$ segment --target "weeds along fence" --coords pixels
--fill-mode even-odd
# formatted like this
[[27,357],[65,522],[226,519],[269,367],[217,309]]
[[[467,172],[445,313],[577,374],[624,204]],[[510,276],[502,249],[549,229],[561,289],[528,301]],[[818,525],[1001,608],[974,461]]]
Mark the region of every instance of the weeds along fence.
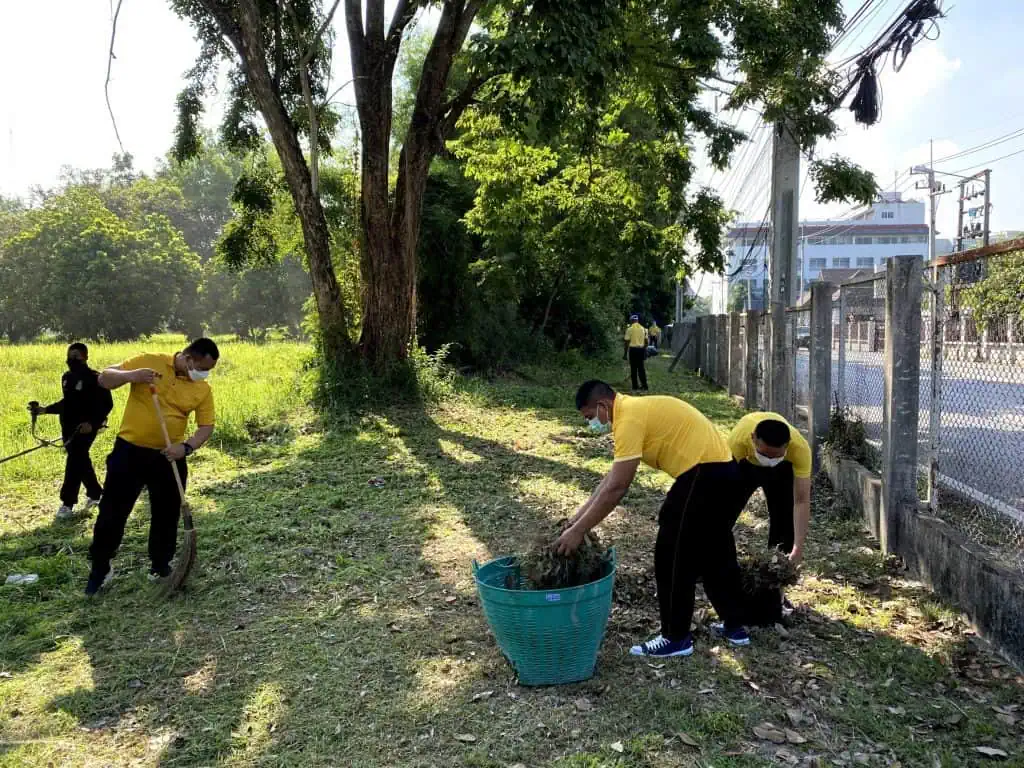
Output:
[[[686,337],[692,341],[678,361],[743,399],[749,409],[776,410],[808,433],[818,460],[826,441],[830,411],[862,427],[869,450],[860,453],[877,487],[874,529],[885,548],[908,556],[936,576],[932,585],[963,603],[982,603],[995,597],[976,594],[984,579],[961,573],[973,587],[946,583],[959,568],[996,566],[1001,579],[1013,581],[1012,605],[992,606],[990,613],[1016,616],[1016,627],[1005,638],[989,626],[988,633],[1020,663],[1024,663],[1024,239],[944,257],[927,266],[914,256],[890,259],[884,270],[836,285],[813,283],[810,302],[785,312],[785,337],[792,365],[772,367],[770,317],[759,312],[700,317],[673,335],[677,352]],[[960,537],[972,555],[953,565],[940,555],[924,520],[942,520],[942,537]]]

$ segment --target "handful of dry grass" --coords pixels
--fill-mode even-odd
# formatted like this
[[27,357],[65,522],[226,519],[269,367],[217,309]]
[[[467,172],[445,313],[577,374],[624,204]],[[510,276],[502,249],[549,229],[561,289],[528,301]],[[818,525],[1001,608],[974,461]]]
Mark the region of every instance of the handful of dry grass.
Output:
[[798,581],[798,573],[796,567],[784,553],[774,549],[760,551],[753,554],[744,554],[739,559],[742,590],[749,595],[757,595],[766,590],[778,590],[794,584]]
[[546,526],[535,538],[529,550],[518,558],[524,582],[523,588],[537,590],[573,587],[596,581],[602,577],[607,559],[608,550],[593,531],[588,532],[575,552],[568,556],[559,555],[556,550],[558,540],[569,521],[563,519]]

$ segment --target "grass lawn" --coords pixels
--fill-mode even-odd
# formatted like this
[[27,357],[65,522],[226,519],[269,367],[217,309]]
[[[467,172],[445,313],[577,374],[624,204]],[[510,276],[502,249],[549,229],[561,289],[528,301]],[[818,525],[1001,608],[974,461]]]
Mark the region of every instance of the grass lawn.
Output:
[[[213,381],[226,439],[196,455],[191,476],[201,559],[186,595],[166,601],[145,581],[147,512],[141,507],[131,519],[112,588],[92,603],[82,597],[91,520],[52,523],[61,458],[51,450],[0,467],[0,573],[38,572],[37,585],[0,588],[0,765],[544,766],[583,767],[813,765],[977,766],[990,760],[975,747],[1004,750],[1003,765],[1024,765],[1024,679],[980,646],[958,615],[912,581],[832,506],[827,487],[818,487],[804,579],[790,594],[799,609],[788,629],[757,630],[752,648],[734,650],[721,645],[705,630],[706,607],[699,611],[696,654],[654,665],[625,655],[629,645],[657,630],[651,559],[656,515],[668,478],[643,469],[624,506],[602,528],[621,556],[615,604],[595,679],[579,685],[537,689],[519,687],[488,633],[470,575],[470,561],[521,550],[542,520],[566,515],[582,502],[610,463],[609,440],[586,436],[571,403],[574,387],[585,372],[624,385],[624,364],[582,370],[533,370],[503,381],[465,383],[457,396],[434,408],[388,406],[350,423],[326,427],[304,404],[300,384],[304,347],[257,347],[227,344]],[[63,351],[60,347],[0,347],[5,386],[0,399],[0,454],[25,446],[24,401],[56,396]],[[725,397],[659,359],[651,365],[652,389],[684,396],[726,429],[740,413]],[[755,501],[741,519],[738,535],[752,547],[764,541],[766,523]],[[96,347],[94,362],[117,360],[132,350]],[[110,432],[93,454],[101,462]]]

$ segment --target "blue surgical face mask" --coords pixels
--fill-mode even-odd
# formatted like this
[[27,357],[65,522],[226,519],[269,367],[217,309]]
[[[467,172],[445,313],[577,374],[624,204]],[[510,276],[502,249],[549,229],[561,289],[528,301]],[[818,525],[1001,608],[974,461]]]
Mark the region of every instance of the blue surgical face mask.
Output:
[[[594,418],[587,420],[588,427],[593,434],[603,435],[610,431],[611,427],[610,423],[601,422],[599,418],[599,409],[595,414]],[[598,404],[598,409],[601,407]]]

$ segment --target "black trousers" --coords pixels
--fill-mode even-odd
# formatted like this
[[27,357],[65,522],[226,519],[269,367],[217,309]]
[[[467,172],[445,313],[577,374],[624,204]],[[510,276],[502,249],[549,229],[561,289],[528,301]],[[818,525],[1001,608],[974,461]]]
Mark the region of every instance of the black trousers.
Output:
[[646,390],[648,389],[645,366],[646,351],[646,347],[629,347],[629,357],[632,385],[633,390],[641,389]]
[[67,433],[64,437],[64,441],[70,440],[65,449],[66,459],[64,477],[60,492],[60,501],[68,507],[73,507],[78,503],[79,492],[83,485],[87,496],[92,499],[99,499],[102,494],[102,487],[98,480],[91,460],[90,451],[96,435],[95,431],[87,435]]
[[728,629],[737,628],[741,607],[740,576],[732,527],[735,517],[733,507],[737,470],[735,462],[700,464],[677,478],[659,512],[659,529],[655,549],[655,571],[663,636],[671,640],[680,640],[690,633],[697,580],[702,578],[707,596]]
[[739,479],[736,487],[739,495],[736,504],[736,515],[738,516],[756,489],[761,488],[765,495],[769,516],[769,527],[768,546],[778,548],[788,554],[792,550],[794,543],[794,523],[793,519],[794,497],[793,489],[794,483],[793,465],[787,460],[774,467],[765,467],[743,460],[738,462],[739,472]]
[[[148,551],[152,565],[158,569],[169,564],[175,552],[181,501],[170,463],[159,451],[134,445],[118,437],[107,460],[107,475],[89,552],[96,571],[103,572],[116,553],[122,541],[126,522],[144,487],[148,490],[151,512]],[[184,485],[187,481],[187,462],[183,459],[176,462]]]

